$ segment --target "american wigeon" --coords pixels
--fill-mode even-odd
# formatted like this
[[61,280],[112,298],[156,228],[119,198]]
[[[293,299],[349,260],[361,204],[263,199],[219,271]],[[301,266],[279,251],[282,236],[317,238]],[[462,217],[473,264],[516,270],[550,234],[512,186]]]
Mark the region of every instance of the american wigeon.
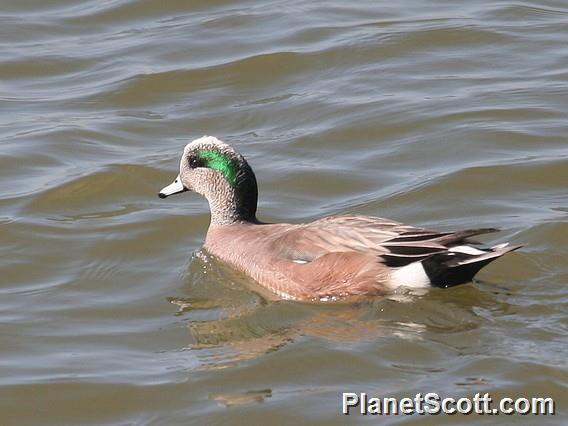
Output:
[[481,268],[508,252],[521,247],[502,244],[491,247],[473,246],[468,237],[498,231],[493,228],[470,229],[453,232],[442,232],[406,225],[383,218],[351,215],[326,217],[307,224],[263,223],[256,218],[258,192],[256,178],[245,158],[230,146],[214,137],[204,136],[188,144],[184,149],[180,164],[180,172],[174,182],[161,190],[159,196],[163,198],[189,190],[202,194],[208,200],[211,212],[211,220],[204,247],[212,255],[251,277],[259,284],[283,299],[310,301],[336,300],[352,296],[388,294],[400,287],[416,288],[450,287],[470,281]]

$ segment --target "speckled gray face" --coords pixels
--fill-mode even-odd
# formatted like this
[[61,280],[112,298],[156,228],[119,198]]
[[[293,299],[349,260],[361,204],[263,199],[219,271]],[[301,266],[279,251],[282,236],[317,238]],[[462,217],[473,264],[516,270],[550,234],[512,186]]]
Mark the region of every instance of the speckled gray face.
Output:
[[188,143],[184,149],[180,162],[180,171],[173,183],[162,189],[158,195],[162,198],[186,191],[192,191],[205,197],[208,201],[211,212],[211,223],[218,224],[226,224],[247,221],[256,221],[255,217],[258,195],[256,179],[252,170],[243,156],[228,145],[216,138],[205,136]]

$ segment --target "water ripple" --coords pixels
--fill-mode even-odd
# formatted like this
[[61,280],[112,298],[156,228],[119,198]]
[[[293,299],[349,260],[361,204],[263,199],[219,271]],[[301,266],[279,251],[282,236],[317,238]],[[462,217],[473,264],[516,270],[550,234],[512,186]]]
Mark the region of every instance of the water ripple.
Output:
[[[246,410],[247,422],[330,424],[337,420],[338,395],[346,391],[403,397],[435,391],[446,397],[488,392],[495,396],[554,396],[561,411],[566,404],[567,246],[566,148],[568,76],[565,23],[568,9],[558,2],[398,2],[309,2],[274,0],[264,2],[123,0],[26,2],[5,0],[0,11],[0,192],[2,240],[0,296],[0,410],[5,424],[85,424],[148,424],[227,423]],[[319,306],[269,301],[255,284],[199,251],[209,220],[207,203],[193,193],[161,201],[155,194],[176,175],[182,146],[202,134],[215,134],[236,146],[249,158],[259,180],[261,219],[300,222],[347,212],[382,216],[440,229],[494,226],[504,229],[486,241],[523,243],[525,247],[483,270],[472,285],[348,304]],[[521,416],[514,421],[534,424],[533,417]],[[504,425],[509,417],[495,416],[491,421]],[[391,421],[423,422],[423,416]],[[472,415],[460,421],[477,423]]]

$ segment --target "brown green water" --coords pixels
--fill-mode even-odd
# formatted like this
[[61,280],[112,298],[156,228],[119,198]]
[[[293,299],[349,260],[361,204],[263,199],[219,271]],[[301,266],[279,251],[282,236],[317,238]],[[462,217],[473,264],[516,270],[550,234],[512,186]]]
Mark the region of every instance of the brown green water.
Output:
[[[568,5],[561,1],[437,1],[363,2],[89,0],[1,1],[0,16],[0,425],[375,424],[567,424],[568,336]],[[199,252],[209,222],[206,201],[189,193],[161,201],[155,193],[174,178],[183,145],[207,133],[234,144],[250,160],[259,180],[261,220],[301,222],[345,212],[382,216],[418,225],[444,229],[497,226],[504,231],[484,238],[493,244],[508,241],[526,246],[484,269],[473,284],[414,296],[377,299],[355,306],[266,302],[246,281]],[[493,398],[546,396],[556,398],[557,416],[405,416],[386,418],[340,415],[342,391],[411,398],[419,391],[457,397],[489,392]]]

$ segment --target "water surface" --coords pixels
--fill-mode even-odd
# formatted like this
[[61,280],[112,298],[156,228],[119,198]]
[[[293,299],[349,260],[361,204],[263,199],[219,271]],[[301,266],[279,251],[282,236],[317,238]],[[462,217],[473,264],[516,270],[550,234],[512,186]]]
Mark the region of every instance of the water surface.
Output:
[[[56,0],[40,2],[4,0],[0,12],[0,220],[2,232],[0,266],[0,411],[3,425],[248,424],[338,424],[382,421],[391,424],[478,424],[479,416],[404,417],[381,419],[339,415],[341,391],[403,397],[426,391],[457,397],[489,392],[493,398],[547,396],[557,399],[556,417],[490,417],[491,424],[563,424],[566,419],[567,394],[568,168],[568,51],[566,44],[567,7],[560,1],[379,2],[201,1],[192,2],[145,0],[82,1]],[[209,220],[206,202],[190,193],[160,201],[155,193],[174,178],[183,145],[205,134],[213,134],[236,146],[250,160],[259,180],[261,220],[300,223],[333,214],[352,213],[382,216],[440,230],[497,226],[504,231],[484,238],[489,243],[511,242],[526,246],[484,269],[473,284],[417,295],[380,298],[356,305],[311,305],[267,302],[246,279],[216,263],[200,250]]]

